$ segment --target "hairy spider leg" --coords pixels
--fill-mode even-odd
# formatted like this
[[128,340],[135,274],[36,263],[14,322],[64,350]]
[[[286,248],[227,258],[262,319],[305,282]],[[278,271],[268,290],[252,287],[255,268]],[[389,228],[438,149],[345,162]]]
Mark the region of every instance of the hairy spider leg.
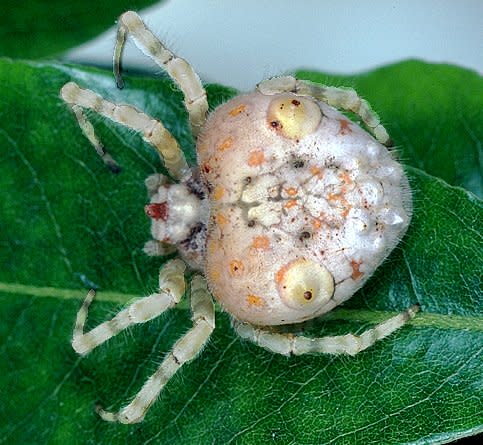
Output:
[[162,44],[159,40],[146,26],[138,14],[132,11],[128,11],[120,16],[118,23],[118,28],[113,60],[113,69],[117,84],[120,89],[124,86],[120,72],[121,59],[127,36],[131,35],[137,47],[168,73],[184,94],[184,103],[188,113],[193,135],[196,139],[206,120],[208,109],[208,104],[206,94],[199,77],[188,62],[174,54]]
[[378,324],[359,335],[349,334],[336,336],[316,337],[308,337],[300,335],[291,334],[277,333],[233,319],[232,324],[239,336],[254,343],[259,346],[269,351],[285,355],[299,355],[311,353],[338,354],[347,354],[352,356],[368,348],[378,341],[388,336],[406,324],[419,310],[419,305],[413,305],[408,309]]
[[360,97],[355,90],[348,88],[343,88],[320,85],[310,82],[296,79],[290,76],[284,76],[282,77],[276,77],[263,81],[257,85],[257,90],[264,94],[271,95],[286,92],[292,92],[304,96],[312,97],[336,108],[352,112],[359,116],[372,134],[379,142],[388,147],[393,144],[384,126],[382,125],[378,116],[372,109],[368,102]]
[[141,133],[144,140],[156,149],[170,174],[176,179],[180,179],[190,171],[183,153],[176,140],[159,120],[153,119],[141,111],[130,105],[113,103],[104,99],[99,95],[90,90],[82,88],[74,82],[68,82],[61,88],[61,97],[71,108],[75,114],[81,129],[108,167],[116,173],[120,170],[119,165],[105,149],[96,135],[93,127],[84,114],[84,109],[92,110],[113,121]]

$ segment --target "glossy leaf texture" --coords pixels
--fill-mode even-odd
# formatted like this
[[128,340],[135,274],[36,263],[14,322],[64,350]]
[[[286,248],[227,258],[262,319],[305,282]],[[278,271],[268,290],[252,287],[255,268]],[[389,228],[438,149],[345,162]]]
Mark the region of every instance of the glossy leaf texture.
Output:
[[309,80],[332,85],[352,87],[363,97],[367,98],[375,110],[379,113],[403,159],[407,163],[443,179],[450,184],[463,187],[483,198],[483,81],[481,75],[474,71],[444,64],[429,64],[415,60],[406,62],[390,65],[356,76],[335,76],[309,71],[298,71],[298,77]]
[[[179,91],[165,78],[127,78],[125,90],[117,91],[110,72],[65,65],[12,62],[0,60],[1,101],[0,112],[0,387],[0,443],[43,443],[236,444],[278,443],[283,444],[415,444],[443,443],[483,431],[483,347],[482,288],[483,204],[474,194],[408,166],[415,204],[413,221],[405,239],[360,293],[344,306],[308,328],[313,336],[359,332],[418,301],[423,311],[407,326],[356,357],[307,356],[287,358],[270,353],[238,339],[230,327],[227,315],[217,311],[217,329],[201,356],[176,373],[141,425],[127,426],[102,422],[93,411],[96,403],[115,410],[132,397],[157,366],[174,341],[190,327],[190,314],[185,305],[113,339],[84,358],[77,357],[69,345],[76,312],[89,286],[100,288],[87,325],[92,327],[109,318],[128,301],[154,291],[161,260],[144,256],[142,246],[149,237],[149,225],[143,209],[147,199],[143,181],[151,172],[164,171],[153,151],[135,134],[91,114],[100,137],[124,169],[119,175],[110,174],[82,135],[72,114],[58,97],[61,86],[71,79],[115,101],[131,103],[163,121],[194,163],[194,152]],[[408,76],[415,61],[386,68],[393,71],[376,90],[363,93],[391,127],[440,129],[441,115],[424,116],[424,124],[417,113],[402,114],[396,123],[385,112],[386,91],[398,89],[402,76]],[[236,93],[232,90],[218,86],[207,87],[212,108]],[[455,98],[452,89],[428,99],[441,110]],[[444,154],[456,130],[447,129],[448,139],[440,137],[436,143]],[[424,65],[427,73],[434,69],[440,82],[445,83],[438,66]],[[425,134],[406,133],[415,147]],[[460,105],[477,114],[471,101]],[[400,109],[409,106],[401,98]]]
[[35,59],[42,59],[59,54],[77,45],[85,43],[88,39],[92,39],[109,27],[114,25],[113,18],[130,9],[140,9],[156,3],[152,0],[105,0],[96,2],[69,0],[49,0],[48,2],[35,0],[2,0],[2,13],[0,17],[0,56]]

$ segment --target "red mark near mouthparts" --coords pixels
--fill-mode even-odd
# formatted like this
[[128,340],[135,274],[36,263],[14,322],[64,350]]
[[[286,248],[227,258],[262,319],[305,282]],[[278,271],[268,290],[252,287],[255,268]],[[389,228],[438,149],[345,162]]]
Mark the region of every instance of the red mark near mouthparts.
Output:
[[152,203],[145,206],[145,211],[146,215],[156,220],[163,219],[161,220],[166,221],[168,217],[168,206],[166,202],[162,202],[164,203]]

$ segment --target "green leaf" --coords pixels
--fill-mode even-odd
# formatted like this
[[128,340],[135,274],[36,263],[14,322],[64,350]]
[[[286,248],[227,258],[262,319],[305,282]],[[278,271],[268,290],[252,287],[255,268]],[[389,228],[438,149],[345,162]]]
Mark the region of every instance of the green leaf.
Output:
[[46,2],[35,0],[2,0],[2,13],[0,17],[0,56],[5,56],[36,59],[51,57],[95,37],[109,27],[114,25],[115,21],[120,14],[130,9],[141,9],[157,2],[153,0],[104,0],[96,2],[69,0],[50,0]]
[[[163,355],[191,324],[185,306],[115,338],[86,357],[78,358],[69,345],[76,313],[86,289],[95,284],[100,290],[87,322],[92,327],[112,316],[122,305],[155,289],[160,260],[146,257],[140,249],[149,237],[149,225],[142,209],[147,199],[143,181],[148,174],[163,170],[152,150],[136,135],[103,119],[94,119],[99,136],[124,168],[120,175],[110,174],[82,135],[75,120],[57,95],[62,85],[71,78],[113,100],[130,103],[161,119],[194,161],[193,141],[189,134],[181,95],[167,79],[126,78],[126,89],[118,91],[109,72],[64,65],[0,61],[1,104],[0,111],[0,393],[0,443],[92,443],[178,443],[183,444],[226,443],[369,444],[392,443],[442,443],[483,431],[482,204],[475,196],[416,169],[409,169],[415,204],[413,223],[405,239],[365,288],[346,305],[310,327],[315,336],[361,331],[418,301],[423,311],[406,327],[355,357],[305,356],[288,358],[269,353],[235,337],[226,314],[217,312],[217,329],[201,356],[177,372],[141,424],[130,426],[102,422],[93,411],[96,403],[115,410],[131,398],[160,362]],[[236,93],[219,86],[207,88],[212,107]],[[383,91],[397,88],[398,74],[379,87]],[[440,115],[424,123],[439,128]]]
[[332,76],[320,73],[307,71],[298,71],[297,77],[331,85],[351,86],[360,94],[368,100],[381,117],[395,143],[400,149],[402,159],[406,162],[444,180],[450,184],[464,187],[483,198],[483,78],[477,72],[448,65],[429,64],[414,60],[391,65],[357,76]]

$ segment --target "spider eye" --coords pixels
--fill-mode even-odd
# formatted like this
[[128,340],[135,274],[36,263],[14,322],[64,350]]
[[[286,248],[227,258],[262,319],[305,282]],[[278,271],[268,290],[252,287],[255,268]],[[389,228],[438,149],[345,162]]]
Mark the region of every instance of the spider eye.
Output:
[[279,294],[286,305],[294,309],[303,310],[307,309],[311,311],[321,306],[330,300],[334,292],[334,281],[330,272],[321,264],[305,259],[299,259],[283,266],[276,275],[275,279],[277,280]]
[[287,138],[298,140],[315,131],[321,120],[322,114],[318,105],[310,99],[294,95],[285,94],[274,98],[270,103],[267,113],[267,121],[269,126]]

